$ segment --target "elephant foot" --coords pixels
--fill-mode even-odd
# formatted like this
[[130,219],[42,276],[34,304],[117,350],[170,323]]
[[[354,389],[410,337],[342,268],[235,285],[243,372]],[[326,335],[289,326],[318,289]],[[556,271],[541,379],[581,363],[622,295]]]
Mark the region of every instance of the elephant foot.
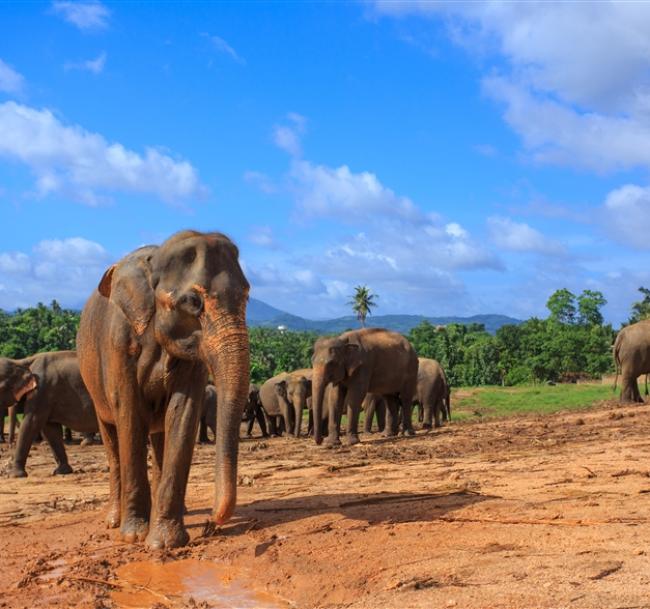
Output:
[[346,442],[348,446],[352,446],[360,443],[359,435],[355,434],[348,434],[346,438]]
[[386,431],[383,433],[383,437],[386,438],[393,438],[397,437],[398,434],[395,432],[390,431]]
[[271,435],[267,433],[263,433],[262,436],[262,438],[269,438],[270,436]]
[[105,519],[105,523],[107,528],[112,529],[120,527],[120,507],[119,502],[117,504],[112,506],[109,510]]
[[24,467],[19,466],[14,464],[6,472],[8,477],[15,478],[26,478],[28,475]]
[[326,448],[330,449],[336,447],[341,446],[341,442],[339,437],[338,436],[334,437],[327,436],[323,442],[323,446]]
[[61,464],[54,470],[52,475],[65,475],[73,473],[73,470],[69,464],[65,463],[66,464]]
[[409,428],[404,431],[404,436],[407,436],[412,437],[416,435],[415,431],[411,428]]
[[432,427],[431,423],[423,423],[422,425],[422,429],[425,430],[431,430],[432,428]]
[[86,447],[91,445],[94,444],[94,441],[90,439],[86,438],[85,438],[81,441],[80,446],[81,447]]
[[145,540],[145,544],[149,549],[156,550],[166,549],[179,547],[187,545],[190,538],[188,533],[184,526],[179,522],[174,520],[161,520],[156,521],[150,530]]
[[121,525],[120,532],[123,542],[132,543],[145,540],[149,530],[149,524],[146,519],[137,517],[130,517]]

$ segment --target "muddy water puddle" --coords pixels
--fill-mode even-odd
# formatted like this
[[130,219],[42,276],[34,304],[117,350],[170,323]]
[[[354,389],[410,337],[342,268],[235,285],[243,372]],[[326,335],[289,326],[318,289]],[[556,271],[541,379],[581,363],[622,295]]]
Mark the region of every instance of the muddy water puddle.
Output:
[[184,559],[162,563],[146,561],[130,563],[118,568],[116,574],[121,589],[111,591],[112,600],[122,609],[148,609],[153,606],[160,605],[171,608],[188,606],[189,598],[211,609],[285,609],[289,604],[263,592],[254,590],[241,572],[227,566],[194,559]]

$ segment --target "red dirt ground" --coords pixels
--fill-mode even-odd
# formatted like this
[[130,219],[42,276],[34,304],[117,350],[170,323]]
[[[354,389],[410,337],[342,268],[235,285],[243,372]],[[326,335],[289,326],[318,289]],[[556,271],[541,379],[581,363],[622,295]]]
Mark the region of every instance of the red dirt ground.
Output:
[[[152,558],[166,562],[190,558],[210,561],[260,593],[255,607],[275,606],[377,608],[630,608],[650,607],[650,406],[617,407],[612,402],[589,411],[456,424],[431,433],[390,441],[367,435],[359,446],[331,451],[314,446],[313,441],[284,439],[241,442],[239,504],[234,521],[215,531],[206,526],[212,498],[212,446],[197,447],[187,499],[191,546],[151,557],[141,546],[121,544],[116,532],[104,529],[103,514],[108,487],[103,446],[68,448],[75,475],[50,477],[53,463],[46,445],[34,449],[28,463],[29,479],[0,479],[0,607],[119,607],[120,592],[151,591],[157,600],[142,601],[142,606],[207,608],[215,605],[186,594],[165,592],[151,579],[139,584],[127,579],[123,565]],[[9,450],[2,444],[0,459],[6,462]],[[198,563],[178,562],[179,570]]]

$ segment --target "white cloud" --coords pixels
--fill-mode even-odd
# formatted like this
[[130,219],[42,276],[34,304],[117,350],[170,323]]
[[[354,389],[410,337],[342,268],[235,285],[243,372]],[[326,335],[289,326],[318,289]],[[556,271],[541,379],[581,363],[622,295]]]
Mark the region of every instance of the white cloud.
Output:
[[546,237],[541,233],[527,224],[516,222],[509,218],[494,216],[487,219],[491,239],[501,249],[516,252],[530,252],[548,255],[562,255],[566,252],[564,247],[557,241]]
[[77,70],[88,71],[95,74],[100,74],[104,69],[107,57],[106,52],[102,52],[97,58],[91,60],[87,60],[79,62],[69,62],[64,65],[64,70]]
[[18,94],[23,90],[24,84],[24,77],[16,71],[9,65],[0,58],[0,92],[3,92],[11,94]]
[[273,141],[278,147],[294,157],[301,157],[302,151],[301,140],[306,128],[306,119],[301,115],[294,112],[287,113],[288,125],[276,125],[273,130]]
[[268,226],[257,226],[252,228],[251,232],[248,239],[254,244],[262,247],[273,248],[277,247],[277,244],[274,238],[272,229]]
[[277,192],[278,188],[271,178],[263,172],[249,170],[244,172],[243,178],[246,182],[255,186],[266,194],[272,194]]
[[213,46],[216,50],[220,52],[228,55],[235,61],[240,64],[245,65],[245,61],[235,50],[229,43],[222,38],[218,36],[214,35],[209,35],[208,37]]
[[80,307],[96,286],[103,273],[112,261],[110,254],[98,243],[79,237],[44,240],[36,244],[31,253],[17,252],[8,252],[0,253],[0,308],[11,310],[20,307],[32,306],[38,302],[48,303],[55,299],[65,306]]
[[107,28],[110,15],[110,11],[105,5],[98,1],[73,1],[55,0],[52,5],[52,9],[54,13],[59,15],[66,21],[74,25],[78,28],[83,31],[99,30]]
[[603,207],[603,225],[607,233],[620,242],[633,248],[646,250],[650,249],[650,187],[644,187],[628,184],[609,193]]
[[21,162],[28,166],[36,178],[37,193],[42,197],[52,193],[64,194],[86,204],[95,205],[107,201],[109,192],[118,191],[151,195],[172,203],[202,195],[206,191],[200,182],[195,168],[188,161],[176,160],[154,148],[146,148],[144,154],[139,154],[118,143],[109,143],[101,135],[87,131],[76,125],[69,126],[64,124],[48,110],[39,110],[12,102],[0,103],[0,156]]

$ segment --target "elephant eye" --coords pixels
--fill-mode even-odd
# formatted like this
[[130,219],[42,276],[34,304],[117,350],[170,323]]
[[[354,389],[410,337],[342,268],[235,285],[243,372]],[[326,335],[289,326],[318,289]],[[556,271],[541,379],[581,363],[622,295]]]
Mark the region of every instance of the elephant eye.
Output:
[[188,248],[183,254],[183,261],[188,264],[191,264],[196,258],[196,250],[193,246],[192,248]]

